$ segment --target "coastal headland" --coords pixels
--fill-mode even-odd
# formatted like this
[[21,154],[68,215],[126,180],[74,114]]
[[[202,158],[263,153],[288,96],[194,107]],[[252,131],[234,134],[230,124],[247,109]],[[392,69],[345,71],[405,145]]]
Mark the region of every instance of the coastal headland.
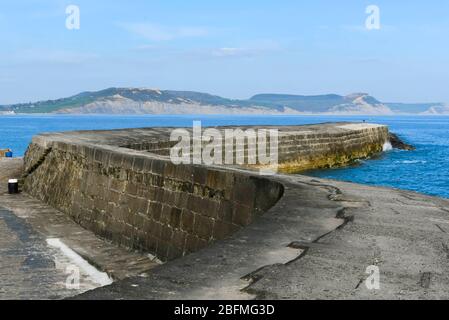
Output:
[[[384,299],[439,298],[449,296],[445,289],[449,279],[444,271],[448,266],[449,200],[426,196],[406,191],[312,178],[294,173],[309,169],[336,167],[380,153],[391,143],[387,126],[364,123],[329,123],[319,125],[279,127],[278,173],[267,176],[258,175],[260,165],[234,165],[172,164],[169,155],[174,142],[169,140],[172,128],[149,128],[105,131],[85,131],[43,134],[34,137],[23,160],[23,168],[17,160],[13,168],[21,170],[23,195],[0,195],[0,206],[46,237],[57,228],[49,217],[39,218],[41,211],[57,213],[63,223],[79,229],[90,242],[106,243],[116,259],[106,257],[105,251],[83,248],[83,237],[66,236],[91,263],[112,277],[115,283],[74,296],[81,299],[249,299],[257,298],[290,299],[361,299]],[[371,274],[366,271],[378,267],[380,286],[374,288],[364,285]],[[125,250],[130,257],[121,269],[118,257]],[[2,169],[6,162],[2,161],[0,167],[2,179],[13,172]],[[144,261],[128,273],[132,261]],[[244,130],[262,127],[239,127]],[[26,212],[33,211],[33,220]],[[38,228],[45,220],[46,226]],[[145,254],[153,258],[145,260]]]

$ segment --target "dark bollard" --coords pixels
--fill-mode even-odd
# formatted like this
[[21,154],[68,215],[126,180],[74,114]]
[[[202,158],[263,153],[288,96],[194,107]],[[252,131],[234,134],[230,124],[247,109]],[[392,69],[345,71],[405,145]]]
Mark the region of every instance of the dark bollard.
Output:
[[8,184],[8,193],[11,194],[15,194],[19,193],[18,182],[18,180],[16,179],[9,179]]

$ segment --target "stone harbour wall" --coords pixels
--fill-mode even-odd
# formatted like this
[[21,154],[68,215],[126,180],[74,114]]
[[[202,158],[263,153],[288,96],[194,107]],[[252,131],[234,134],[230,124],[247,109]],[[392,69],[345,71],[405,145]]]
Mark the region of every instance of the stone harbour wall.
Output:
[[[25,172],[22,183],[24,191],[69,215],[76,222],[100,236],[123,246],[152,253],[163,261],[174,259],[207,246],[210,242],[228,237],[247,225],[277,203],[284,193],[284,186],[274,178],[259,176],[256,172],[235,167],[195,165],[174,165],[167,156],[172,143],[169,138],[172,128],[147,128],[104,131],[86,131],[42,134],[33,138],[24,158]],[[279,164],[281,171],[290,172],[341,165],[382,151],[383,146],[388,140],[388,128],[380,125],[339,123],[305,126],[279,127]]]
[[345,165],[355,160],[372,156],[383,151],[384,144],[389,140],[388,126],[367,126],[352,124],[339,126],[342,132],[327,132],[329,131],[303,133],[295,135],[284,136],[280,143],[279,156],[279,169],[281,172],[292,173],[313,169],[330,168]]
[[[332,130],[325,130],[329,124],[318,126],[303,126],[309,130],[295,130],[299,127],[285,127],[279,133],[278,143],[279,147],[278,151],[279,161],[278,171],[286,173],[294,173],[311,169],[330,168],[345,165],[357,159],[362,159],[383,151],[383,146],[389,139],[388,127],[384,126],[365,124],[342,124],[330,127]],[[143,141],[129,143],[123,146],[134,150],[145,151],[165,156],[170,155],[170,149],[177,143],[169,141],[167,135],[161,135],[161,140],[149,142]],[[241,148],[245,149],[245,163],[247,163],[248,145],[249,140],[245,139]],[[260,169],[260,165],[243,165],[248,168],[255,167]],[[242,127],[242,130],[255,128],[257,131],[258,127]],[[203,146],[208,145],[203,140]],[[224,147],[224,138],[221,142]],[[224,155],[221,160],[224,164]],[[234,158],[236,152],[234,147]]]
[[226,237],[252,222],[255,217],[271,207],[281,197],[283,190],[282,185],[264,178],[236,172],[198,166],[173,165],[170,161],[152,158],[148,156],[137,156],[95,147],[57,143],[47,150],[37,144],[31,144],[25,158],[27,174],[24,185],[25,191],[70,215],[77,223],[101,236],[124,246],[150,252],[163,261],[173,259],[205,247],[209,242]]

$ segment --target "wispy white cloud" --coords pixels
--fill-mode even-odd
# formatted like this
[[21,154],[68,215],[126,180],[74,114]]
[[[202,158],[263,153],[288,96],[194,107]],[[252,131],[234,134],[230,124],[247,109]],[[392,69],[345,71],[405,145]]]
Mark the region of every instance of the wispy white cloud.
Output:
[[154,24],[146,23],[120,23],[119,26],[130,32],[139,36],[147,40],[154,41],[167,41],[176,39],[180,38],[201,37],[207,36],[209,33],[209,29],[202,27],[168,27]]
[[45,63],[68,64],[79,64],[84,62],[93,60],[98,58],[98,55],[91,53],[81,52],[66,50],[54,50],[48,49],[34,48],[20,51],[14,53],[14,55],[9,60],[18,63]]
[[153,44],[142,44],[144,45],[140,45],[134,48],[136,50],[151,50],[158,49],[159,47]]
[[235,47],[225,47],[217,48],[212,50],[212,56],[220,58],[235,57],[252,57],[280,51],[282,48],[277,42],[269,40],[264,40],[249,44],[245,46]]

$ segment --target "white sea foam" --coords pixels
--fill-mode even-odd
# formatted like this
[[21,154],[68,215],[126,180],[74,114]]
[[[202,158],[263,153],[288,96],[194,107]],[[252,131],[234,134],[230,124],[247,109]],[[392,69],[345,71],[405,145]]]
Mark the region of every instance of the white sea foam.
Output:
[[428,162],[424,160],[404,160],[402,161],[397,161],[394,163],[409,164],[425,164]]
[[386,141],[388,142],[385,142],[383,146],[383,150],[384,152],[391,151],[393,148],[390,142],[391,141]]
[[47,239],[47,244],[51,247],[58,249],[74,264],[79,267],[81,271],[88,275],[92,281],[102,286],[108,285],[113,282],[111,278],[104,272],[98,270],[78,254],[66,245],[59,239],[55,238]]

